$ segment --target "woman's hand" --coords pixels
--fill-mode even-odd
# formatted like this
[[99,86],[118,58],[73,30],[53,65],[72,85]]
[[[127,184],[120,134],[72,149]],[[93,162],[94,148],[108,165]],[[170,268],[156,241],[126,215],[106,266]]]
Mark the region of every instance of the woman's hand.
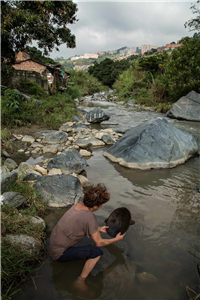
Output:
[[122,236],[121,233],[118,233],[115,238],[116,242],[119,241],[123,240],[124,237],[126,233],[126,231]]
[[107,233],[107,228],[108,230],[109,226],[101,226],[103,227],[98,227],[99,232]]

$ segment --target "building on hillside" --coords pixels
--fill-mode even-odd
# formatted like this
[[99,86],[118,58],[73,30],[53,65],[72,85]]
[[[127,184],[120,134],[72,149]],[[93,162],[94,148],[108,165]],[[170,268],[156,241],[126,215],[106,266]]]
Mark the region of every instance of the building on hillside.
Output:
[[182,46],[182,44],[166,44],[166,46],[159,47],[157,48],[157,52],[161,53],[162,52],[166,50],[172,50]]
[[156,45],[142,45],[141,48],[141,53],[142,55],[146,52],[152,49],[156,49],[160,46]]
[[20,78],[25,78],[31,81],[35,82],[41,86],[47,91],[53,89],[56,85],[56,81],[59,80],[65,88],[67,85],[67,81],[69,77],[69,73],[66,72],[62,66],[63,65],[46,65],[39,62],[37,62],[31,59],[29,54],[25,52],[20,52],[16,54],[16,59],[14,64],[12,65],[15,70],[15,73],[12,79],[13,83],[17,82]]

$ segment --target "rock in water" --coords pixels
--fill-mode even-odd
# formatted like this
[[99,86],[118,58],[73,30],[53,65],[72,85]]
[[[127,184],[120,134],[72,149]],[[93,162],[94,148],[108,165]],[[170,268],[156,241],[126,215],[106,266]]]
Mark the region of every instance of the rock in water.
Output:
[[167,112],[167,116],[171,118],[181,119],[185,120],[194,121],[200,121],[200,94],[199,94],[194,91],[189,92],[187,95],[180,98],[177,102],[173,104],[169,111]]
[[37,180],[34,186],[37,192],[48,205],[49,206],[53,208],[63,208],[73,204],[76,203],[81,200],[83,196],[82,187],[79,179],[78,178],[71,175],[53,175],[49,176],[43,177]]
[[74,173],[78,174],[82,171],[83,171],[87,164],[85,160],[79,153],[76,149],[70,149],[56,156],[48,162],[47,169],[48,171],[54,168],[59,169],[64,173],[66,174],[70,174]]
[[198,148],[197,139],[192,135],[180,130],[169,124],[167,120],[162,118],[157,118],[146,122],[145,122],[131,129],[103,154],[104,156],[109,158],[112,162],[117,162],[121,165],[129,168],[140,169],[144,170],[153,168],[157,169],[162,168],[171,168],[183,163],[193,155],[198,153]]
[[99,123],[103,121],[109,120],[110,117],[107,115],[105,113],[101,108],[94,108],[94,109],[86,114],[86,118],[88,122],[93,123]]
[[107,227],[108,226],[110,227],[107,229],[107,233],[112,237],[117,237],[115,236],[119,233],[123,234],[128,230],[129,226],[134,224],[136,223],[132,220],[131,219],[131,215],[130,211],[126,208],[125,207],[122,207],[115,209],[105,221]]

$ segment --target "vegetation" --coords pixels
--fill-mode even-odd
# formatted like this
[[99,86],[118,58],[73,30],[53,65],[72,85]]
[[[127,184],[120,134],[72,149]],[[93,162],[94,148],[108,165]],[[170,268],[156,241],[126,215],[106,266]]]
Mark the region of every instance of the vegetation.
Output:
[[[74,90],[75,89],[79,90],[80,94],[79,93],[80,96],[91,95],[96,92],[100,92],[100,91],[108,89],[108,87],[102,85],[102,84],[99,80],[88,73],[83,71],[76,71],[72,70],[74,71],[70,71],[70,81],[76,84],[72,85]],[[67,91],[71,89],[72,89],[72,88],[68,88]]]
[[3,0],[1,3],[1,40],[2,44],[1,53],[2,56],[14,60],[15,54],[17,52],[24,49],[26,45],[30,44],[34,40],[38,42],[38,47],[44,49],[44,53],[46,54],[54,49],[58,50],[58,46],[64,43],[70,48],[75,48],[75,36],[71,34],[71,30],[67,28],[67,24],[72,24],[77,21],[75,14],[77,11],[77,5],[71,1],[9,1]]
[[47,65],[52,64],[56,64],[56,62],[52,59],[51,58],[46,56],[41,53],[43,52],[39,50],[35,47],[26,46],[25,51],[26,52],[30,55],[31,59],[37,62]]
[[105,59],[99,63],[95,62],[93,66],[89,67],[88,72],[95,77],[100,81],[101,81],[103,85],[108,85],[106,86],[112,87],[116,79],[119,75],[121,73],[130,67],[130,62],[127,60],[114,61],[108,58]]
[[[28,124],[34,124],[43,125],[53,129],[58,129],[63,122],[70,121],[72,120],[74,114],[77,114],[75,103],[72,96],[67,93],[55,93],[55,95],[47,95],[45,91],[39,86],[35,83],[30,82],[26,80],[20,82],[19,85],[24,92],[32,96],[28,101],[23,97],[13,90],[7,89],[2,97],[1,108],[1,119],[3,127],[11,128],[13,126],[20,126]],[[34,97],[38,97],[38,93],[41,105],[34,101]]]
[[182,96],[193,90],[200,93],[200,54],[198,50],[200,46],[200,38],[191,38],[187,37],[181,39],[182,46],[175,49],[169,52],[157,53],[139,58],[138,60],[134,61],[130,68],[121,74],[112,87],[116,89],[119,96],[119,100],[127,101],[131,98],[135,97],[137,103],[150,106],[154,106],[158,111],[165,112],[168,110],[172,103],[178,100]]
[[[1,253],[2,273],[1,279],[2,289],[2,299],[10,299],[10,296],[15,293],[13,290],[20,283],[26,280],[28,274],[32,271],[34,266],[33,264],[35,260],[40,261],[45,253],[45,241],[46,237],[41,225],[33,224],[30,220],[31,216],[38,216],[43,217],[47,213],[49,209],[36,193],[35,190],[26,183],[18,179],[17,182],[7,187],[7,191],[14,191],[24,196],[27,200],[19,210],[14,207],[3,204],[1,207],[1,220],[6,229],[6,234],[25,234],[34,237],[42,247],[40,255],[36,257],[30,255],[27,251],[23,251],[19,246],[15,246],[8,241],[5,237],[2,237]],[[29,256],[30,261],[27,260]]]

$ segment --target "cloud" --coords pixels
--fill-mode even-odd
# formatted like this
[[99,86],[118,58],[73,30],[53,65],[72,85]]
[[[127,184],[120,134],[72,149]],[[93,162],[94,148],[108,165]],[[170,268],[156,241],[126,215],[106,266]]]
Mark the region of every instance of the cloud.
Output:
[[161,46],[173,41],[177,42],[181,38],[185,36],[192,36],[194,32],[189,32],[189,30],[184,28],[184,23],[193,17],[191,9],[191,2],[185,1],[181,1],[173,2],[169,1],[161,2],[155,2],[146,1],[140,2],[128,1],[124,2],[120,1],[104,1],[100,2],[92,1],[84,2],[80,0],[76,2],[78,7],[77,18],[80,20],[75,24],[68,26],[76,37],[76,49],[69,49],[64,45],[60,46],[60,52],[53,51],[50,56],[54,58],[58,56],[62,56],[66,58],[77,55],[99,51],[113,50],[124,46],[131,47],[136,46],[141,47],[142,44],[157,44]]

